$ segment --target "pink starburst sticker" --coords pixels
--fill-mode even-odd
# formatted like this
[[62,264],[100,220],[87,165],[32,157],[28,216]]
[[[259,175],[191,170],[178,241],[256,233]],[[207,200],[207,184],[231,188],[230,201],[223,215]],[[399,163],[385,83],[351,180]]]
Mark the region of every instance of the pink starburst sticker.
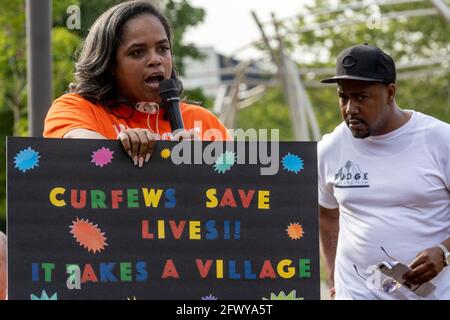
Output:
[[91,163],[93,163],[97,166],[99,167],[103,167],[111,163],[113,158],[113,155],[114,151],[112,151],[108,148],[102,147],[103,148],[96,150],[98,151],[94,151],[92,155],[92,159]]

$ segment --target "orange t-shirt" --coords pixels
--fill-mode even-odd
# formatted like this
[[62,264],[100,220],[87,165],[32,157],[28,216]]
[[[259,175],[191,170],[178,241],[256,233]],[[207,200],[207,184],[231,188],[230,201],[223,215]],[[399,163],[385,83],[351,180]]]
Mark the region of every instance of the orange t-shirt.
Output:
[[[165,111],[162,107],[157,113],[152,114],[135,110],[133,111],[129,106],[121,106],[111,111],[100,105],[94,104],[77,94],[65,94],[54,101],[45,119],[44,137],[55,138],[62,138],[65,134],[74,129],[87,129],[98,133],[109,139],[116,139],[121,131],[128,129],[140,128],[149,129],[163,140],[171,140],[172,132],[169,122],[165,115]],[[186,130],[195,132],[201,140],[214,140],[219,141],[232,140],[227,130],[221,122],[209,111],[199,106],[184,103],[180,103],[180,107],[185,129]]]

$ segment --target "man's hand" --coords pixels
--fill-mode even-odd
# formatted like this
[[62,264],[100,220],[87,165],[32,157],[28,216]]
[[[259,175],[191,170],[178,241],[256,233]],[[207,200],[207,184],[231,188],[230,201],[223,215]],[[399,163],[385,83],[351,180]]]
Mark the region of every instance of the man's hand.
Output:
[[333,287],[329,289],[329,297],[331,300],[335,300],[335,296],[336,292],[335,287]]
[[7,263],[6,258],[6,237],[1,231],[0,233],[0,300],[2,300],[6,299],[6,293],[7,289],[6,280],[6,267]]
[[412,270],[404,275],[404,279],[410,284],[419,285],[429,281],[435,277],[443,270],[444,266],[443,251],[438,247],[433,247],[425,250],[418,254],[415,260],[409,265]]

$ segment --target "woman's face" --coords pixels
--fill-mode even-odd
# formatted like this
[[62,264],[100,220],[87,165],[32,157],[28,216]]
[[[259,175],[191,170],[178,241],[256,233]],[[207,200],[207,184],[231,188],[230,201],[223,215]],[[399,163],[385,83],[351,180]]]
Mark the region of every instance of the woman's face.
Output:
[[157,17],[149,14],[142,14],[130,20],[124,25],[122,38],[116,54],[116,68],[114,74],[119,94],[135,103],[140,102],[159,102],[159,85],[160,81],[170,78],[172,71],[172,57],[170,45],[167,35],[163,26]]

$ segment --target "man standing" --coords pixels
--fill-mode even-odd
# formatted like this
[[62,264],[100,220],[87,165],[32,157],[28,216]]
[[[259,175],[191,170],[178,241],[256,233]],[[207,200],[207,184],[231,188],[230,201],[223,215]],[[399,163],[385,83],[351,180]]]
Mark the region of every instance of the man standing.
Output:
[[[366,44],[351,47],[342,51],[337,58],[336,76],[321,81],[325,83],[337,83],[340,109],[344,121],[330,134],[324,136],[318,147],[320,223],[322,253],[337,299],[422,299],[406,287],[421,285],[429,281],[436,286],[436,290],[425,298],[432,299],[450,299],[450,255],[448,251],[450,247],[450,125],[419,112],[400,109],[396,103],[396,70],[394,60],[380,49]],[[412,270],[405,274],[406,286],[399,287],[370,285],[375,276],[373,267],[381,262],[397,260],[409,266]]]

